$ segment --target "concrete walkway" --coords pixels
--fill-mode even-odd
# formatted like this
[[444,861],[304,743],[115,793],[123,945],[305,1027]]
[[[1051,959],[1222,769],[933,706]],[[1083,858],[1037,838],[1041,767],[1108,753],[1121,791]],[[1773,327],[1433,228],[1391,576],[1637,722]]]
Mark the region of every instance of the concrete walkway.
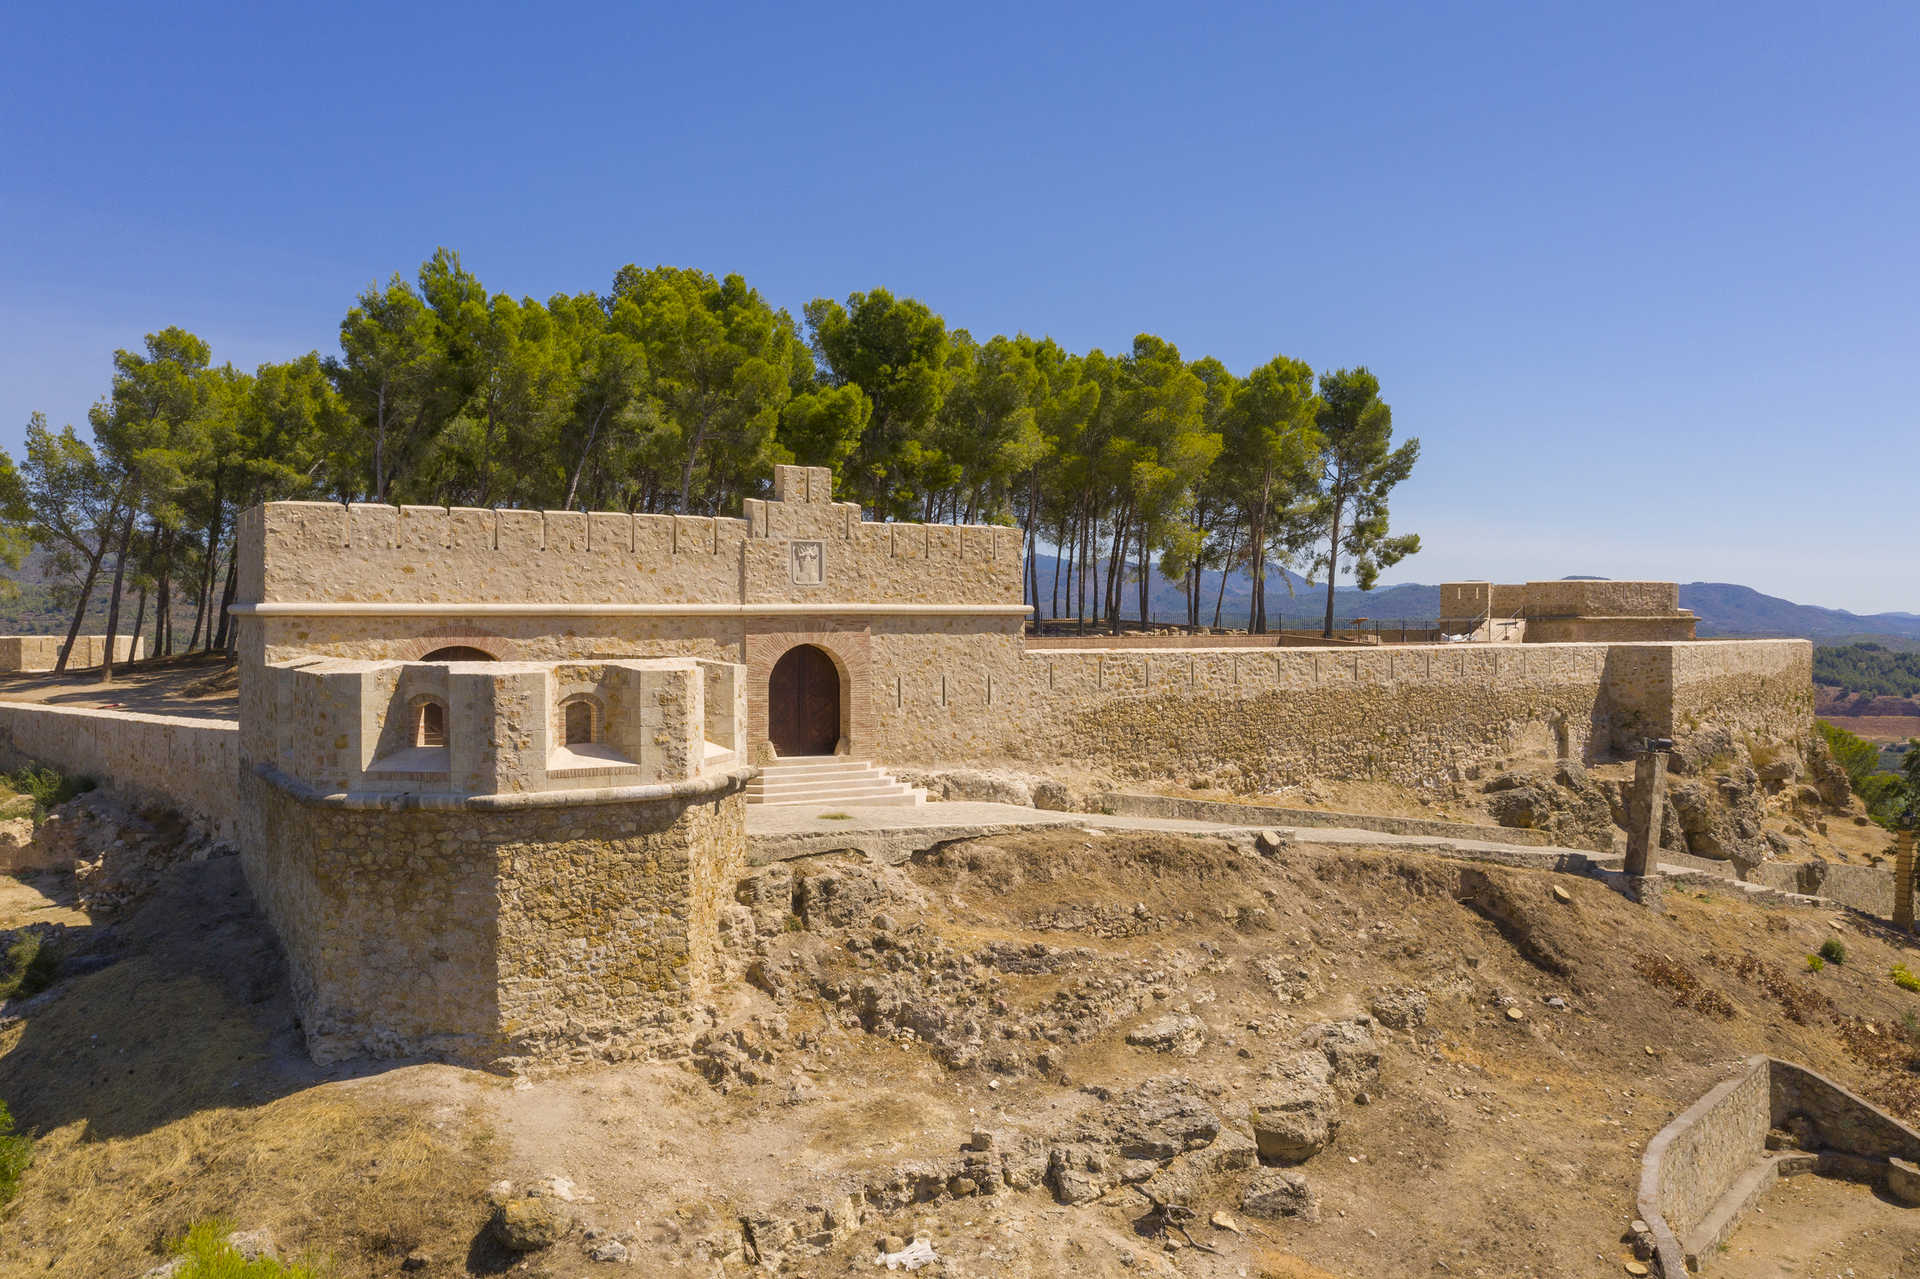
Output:
[[836,805],[779,805],[747,807],[749,857],[755,865],[834,851],[857,851],[892,865],[908,860],[913,854],[951,841],[1050,827],[1076,828],[1095,832],[1160,831],[1221,836],[1250,836],[1263,829],[1277,829],[1298,845],[1362,847],[1429,853],[1521,866],[1583,873],[1604,860],[1602,855],[1579,849],[1518,845],[1472,839],[1394,834],[1338,827],[1271,827],[1164,818],[1061,812],[985,802],[931,802],[919,807]]

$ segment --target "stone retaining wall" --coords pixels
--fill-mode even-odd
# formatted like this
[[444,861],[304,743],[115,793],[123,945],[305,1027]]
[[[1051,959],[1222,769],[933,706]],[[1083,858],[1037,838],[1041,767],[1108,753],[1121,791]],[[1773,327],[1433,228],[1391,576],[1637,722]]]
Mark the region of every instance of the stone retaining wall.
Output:
[[230,720],[147,714],[127,711],[0,702],[0,764],[10,769],[31,762],[44,763],[66,773],[87,776],[142,803],[160,803],[177,809],[221,839],[236,840],[239,832],[238,725]]
[[[1656,1258],[1666,1279],[1682,1279],[1718,1246],[1777,1176],[1805,1170],[1884,1182],[1889,1158],[1920,1159],[1920,1135],[1834,1082],[1797,1065],[1763,1056],[1748,1057],[1736,1076],[1714,1087],[1655,1136],[1644,1153],[1636,1210],[1651,1230]],[[1803,1121],[1811,1125],[1814,1150],[1770,1153],[1767,1132]]]

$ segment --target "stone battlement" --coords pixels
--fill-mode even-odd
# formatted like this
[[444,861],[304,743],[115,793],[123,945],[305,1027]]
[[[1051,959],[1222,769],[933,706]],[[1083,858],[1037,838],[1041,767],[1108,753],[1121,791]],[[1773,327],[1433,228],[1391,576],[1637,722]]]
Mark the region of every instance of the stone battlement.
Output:
[[370,603],[548,606],[734,605],[803,604],[827,598],[916,605],[1020,604],[1023,534],[1015,527],[865,522],[857,505],[826,500],[830,479],[818,468],[780,467],[773,501],[747,501],[745,518],[274,501],[241,516],[240,544],[260,553],[243,557],[239,599],[289,612],[301,606]]

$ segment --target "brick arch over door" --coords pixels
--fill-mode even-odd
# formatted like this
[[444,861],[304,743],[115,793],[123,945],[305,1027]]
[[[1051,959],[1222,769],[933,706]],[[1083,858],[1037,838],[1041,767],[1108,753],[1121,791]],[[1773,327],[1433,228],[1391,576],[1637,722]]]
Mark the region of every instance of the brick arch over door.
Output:
[[749,630],[745,637],[745,664],[747,669],[749,737],[754,762],[767,763],[775,757],[769,736],[769,685],[775,664],[792,649],[806,644],[821,650],[831,659],[840,678],[840,750],[855,754],[870,749],[874,733],[870,671],[871,633],[865,625],[851,625],[841,628],[797,630]]
[[449,648],[468,648],[491,654],[493,660],[508,661],[521,660],[521,649],[515,641],[493,633],[470,629],[439,628],[424,633],[418,637],[398,642],[394,649],[394,656],[401,661],[420,661],[430,653]]

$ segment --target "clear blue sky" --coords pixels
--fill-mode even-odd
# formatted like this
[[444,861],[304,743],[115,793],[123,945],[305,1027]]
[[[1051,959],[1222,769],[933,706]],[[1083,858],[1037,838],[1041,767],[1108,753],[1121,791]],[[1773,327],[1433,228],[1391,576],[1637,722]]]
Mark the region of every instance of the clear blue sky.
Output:
[[781,306],[879,285],[923,299],[977,336],[1020,330],[1114,350],[1145,329],[1242,370],[1281,351],[1322,367],[1368,363],[1424,457],[1393,510],[1427,545],[1388,581],[1605,575],[1739,581],[1811,604],[1920,611],[1920,554],[1914,537],[1920,405],[1920,7],[1908,5],[1100,6],[602,6],[13,6],[0,17],[0,443],[16,450],[30,411],[78,424],[107,384],[111,351],[176,322],[241,367],[335,345],[338,320],[358,290],[449,245],[494,289],[537,296],[604,287],[624,262],[739,271]]

